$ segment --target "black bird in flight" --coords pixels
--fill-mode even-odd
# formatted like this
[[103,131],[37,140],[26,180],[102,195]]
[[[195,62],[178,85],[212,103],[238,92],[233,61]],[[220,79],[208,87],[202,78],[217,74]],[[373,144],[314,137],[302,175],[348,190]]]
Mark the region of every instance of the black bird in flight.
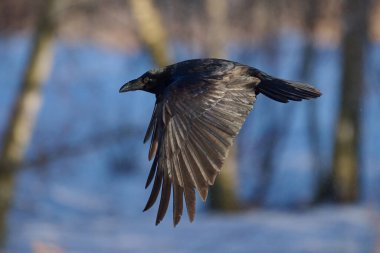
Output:
[[289,100],[297,101],[319,97],[321,93],[318,89],[306,84],[278,79],[252,67],[235,62],[221,59],[194,59],[181,62],[162,68],[151,70],[145,73],[140,77],[125,84],[121,87],[119,92],[142,90],[156,95],[156,101],[151,119],[143,143],[150,139],[149,161],[154,158],[146,184],[146,189],[154,179],[153,188],[144,210],[148,210],[155,202],[161,189],[161,196],[156,221],[156,226],[163,219],[167,210],[172,189],[173,189],[173,217],[174,227],[180,221],[183,210],[183,197],[185,201],[190,222],[194,220],[196,199],[195,194],[196,190],[204,202],[208,193],[208,187],[214,184],[215,178],[219,173],[224,161],[235,138],[253,107],[257,95],[261,93],[270,98],[286,104]]

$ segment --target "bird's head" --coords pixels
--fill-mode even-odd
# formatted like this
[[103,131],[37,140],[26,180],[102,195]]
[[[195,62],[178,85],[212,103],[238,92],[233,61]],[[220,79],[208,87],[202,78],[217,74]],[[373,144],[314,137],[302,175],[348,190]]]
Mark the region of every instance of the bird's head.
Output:
[[162,80],[164,69],[159,68],[161,69],[154,69],[149,71],[145,73],[141,76],[136,79],[130,81],[126,83],[120,88],[119,92],[126,92],[130,91],[141,90],[153,93],[158,89],[159,84]]

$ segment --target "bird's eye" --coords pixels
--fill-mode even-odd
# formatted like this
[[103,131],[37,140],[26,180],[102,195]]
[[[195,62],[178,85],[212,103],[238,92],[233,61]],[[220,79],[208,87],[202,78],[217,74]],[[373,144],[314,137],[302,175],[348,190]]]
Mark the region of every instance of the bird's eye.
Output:
[[143,83],[145,83],[145,84],[149,82],[149,77],[144,77],[143,79]]

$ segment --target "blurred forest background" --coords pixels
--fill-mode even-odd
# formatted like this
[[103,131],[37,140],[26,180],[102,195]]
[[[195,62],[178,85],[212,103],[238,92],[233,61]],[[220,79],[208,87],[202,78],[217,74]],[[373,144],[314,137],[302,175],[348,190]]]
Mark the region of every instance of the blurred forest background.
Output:
[[[196,0],[192,1],[158,0],[34,0],[1,0],[0,5],[0,238],[3,252],[149,252],[208,252],[212,250],[229,252],[380,252],[380,103],[380,0],[374,0]],[[149,193],[143,188],[148,171],[147,146],[141,143],[154,105],[154,96],[141,92],[117,94],[121,84],[156,66],[162,66],[186,59],[206,57],[226,58],[250,65],[282,78],[310,82],[324,93],[320,99],[300,103],[278,104],[260,95],[253,111],[248,118],[207,202],[207,208],[200,203],[198,216],[192,225],[184,219],[176,229],[172,229],[170,213],[159,227],[154,227],[155,210],[145,213],[141,212]]]

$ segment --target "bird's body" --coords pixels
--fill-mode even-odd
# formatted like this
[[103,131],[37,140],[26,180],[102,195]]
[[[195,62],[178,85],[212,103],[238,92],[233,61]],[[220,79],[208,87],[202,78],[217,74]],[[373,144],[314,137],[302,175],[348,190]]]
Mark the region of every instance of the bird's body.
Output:
[[156,95],[156,102],[151,120],[145,137],[144,142],[151,138],[151,143],[149,153],[149,159],[154,159],[147,181],[146,188],[154,180],[152,191],[144,211],[150,208],[156,200],[161,189],[161,198],[156,223],[160,222],[166,213],[172,189],[173,189],[173,221],[175,226],[179,221],[182,214],[184,197],[190,221],[195,217],[195,190],[205,202],[209,186],[213,185],[234,140],[249,113],[252,109],[257,95],[261,93],[277,101],[286,103],[290,100],[298,101],[317,97],[322,94],[310,85],[291,82],[272,77],[252,67],[235,62],[219,59],[195,59],[177,63],[163,68],[149,71],[138,78],[127,83],[121,87],[120,92],[135,90],[143,90]]

